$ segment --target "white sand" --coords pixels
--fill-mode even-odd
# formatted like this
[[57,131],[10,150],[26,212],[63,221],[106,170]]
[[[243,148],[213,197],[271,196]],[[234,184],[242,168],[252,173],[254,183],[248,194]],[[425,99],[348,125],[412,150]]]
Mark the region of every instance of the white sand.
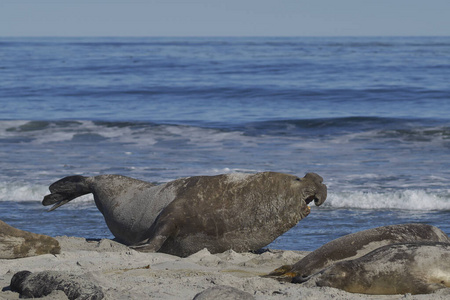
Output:
[[[221,285],[231,286],[254,295],[256,299],[395,299],[450,299],[450,289],[445,289],[429,295],[370,296],[350,293],[331,288],[307,288],[297,284],[281,283],[273,279],[259,277],[284,264],[293,264],[309,252],[275,250],[261,254],[245,253],[241,254],[230,251],[213,255],[205,249],[187,258],[182,258],[160,253],[141,253],[110,240],[88,242],[83,238],[58,237],[62,248],[61,255],[48,255],[12,260],[0,260],[0,288],[9,286],[10,279],[17,271],[26,270],[36,272],[45,270],[66,271],[80,275],[87,276],[102,287],[107,299],[191,299],[198,293],[210,287]],[[19,294],[9,291],[1,291],[0,299],[19,299]],[[67,299],[63,292],[55,292],[44,299]]]

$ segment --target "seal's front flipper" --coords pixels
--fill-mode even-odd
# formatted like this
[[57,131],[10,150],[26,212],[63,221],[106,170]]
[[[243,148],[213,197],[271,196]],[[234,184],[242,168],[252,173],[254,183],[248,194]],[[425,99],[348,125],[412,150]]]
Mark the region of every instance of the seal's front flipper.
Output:
[[168,238],[172,235],[174,226],[174,222],[166,222],[158,220],[151,226],[150,230],[150,237],[142,242],[138,244],[129,247],[133,249],[142,252],[157,252],[163,245]]
[[143,244],[129,246],[131,248],[137,251],[144,252],[157,252],[162,246],[166,240],[168,238],[165,236],[158,236],[148,240]]

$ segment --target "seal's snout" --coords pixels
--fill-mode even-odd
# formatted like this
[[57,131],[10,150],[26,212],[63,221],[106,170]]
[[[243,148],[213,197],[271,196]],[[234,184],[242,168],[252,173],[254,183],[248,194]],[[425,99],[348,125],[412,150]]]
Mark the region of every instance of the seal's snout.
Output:
[[313,201],[316,203],[320,200],[316,198],[316,195],[312,195],[310,196],[305,199],[305,203],[308,205],[309,204]]
[[326,185],[322,184],[321,184],[319,188],[319,191],[315,194],[314,199],[313,199],[316,206],[318,206],[322,205],[325,201],[327,197],[327,189]]
[[312,202],[314,201],[314,203],[316,206],[320,206],[325,201],[326,195],[325,198],[321,198],[323,197],[319,195],[319,196],[315,194],[316,195],[312,195],[305,199],[305,203],[308,205]]

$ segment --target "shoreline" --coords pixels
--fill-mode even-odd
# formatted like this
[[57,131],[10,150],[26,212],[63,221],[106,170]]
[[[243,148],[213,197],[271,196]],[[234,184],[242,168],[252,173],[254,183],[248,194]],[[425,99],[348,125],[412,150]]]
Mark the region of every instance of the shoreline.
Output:
[[[211,287],[222,285],[229,286],[248,293],[258,300],[269,299],[372,299],[448,299],[450,295],[450,288],[424,295],[372,295],[354,294],[332,288],[315,287],[311,288],[295,284],[280,282],[274,279],[260,277],[283,265],[295,263],[310,252],[309,251],[269,250],[261,254],[247,253],[237,253],[230,250],[223,253],[213,254],[204,249],[186,258],[182,258],[162,253],[144,253],[135,251],[122,244],[106,239],[89,241],[83,238],[62,236],[56,237],[61,247],[61,254],[53,255],[49,254],[19,259],[0,259],[0,282],[1,286],[0,299],[19,299],[19,294],[5,289],[10,283],[11,277],[17,272],[24,270],[35,272],[47,270],[68,272],[77,275],[82,275],[102,287],[106,299],[193,299],[195,295]],[[67,299],[66,295],[59,290],[42,299]]]

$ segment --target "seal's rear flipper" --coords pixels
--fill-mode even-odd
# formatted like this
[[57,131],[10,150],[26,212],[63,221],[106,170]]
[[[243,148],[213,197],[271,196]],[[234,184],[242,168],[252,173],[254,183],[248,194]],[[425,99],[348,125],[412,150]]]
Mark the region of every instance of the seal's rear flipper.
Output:
[[45,196],[42,202],[44,206],[55,204],[49,211],[51,211],[61,206],[78,197],[92,192],[89,186],[86,181],[86,177],[77,175],[73,176],[66,177],[50,185],[49,189],[51,194]]
[[271,278],[279,281],[280,282],[291,282],[293,277],[297,276],[296,275],[295,273],[291,272],[293,267],[292,265],[284,265],[269,273],[269,274],[261,276],[261,277],[266,278]]
[[281,276],[286,274],[291,271],[293,266],[291,265],[284,265],[274,270],[267,275],[264,275],[269,277],[272,276]]

